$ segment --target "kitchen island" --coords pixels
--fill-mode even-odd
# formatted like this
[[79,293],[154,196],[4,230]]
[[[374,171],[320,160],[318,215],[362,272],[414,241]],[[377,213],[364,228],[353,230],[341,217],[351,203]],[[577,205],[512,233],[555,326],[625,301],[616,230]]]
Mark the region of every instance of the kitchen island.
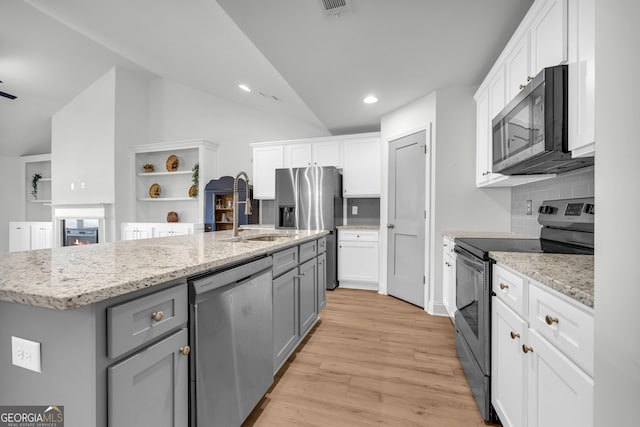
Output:
[[[236,239],[228,232],[204,233],[190,235],[13,253],[0,257],[3,275],[0,279],[0,368],[0,405],[59,405],[64,407],[66,426],[85,426],[154,425],[181,426],[188,425],[187,405],[189,390],[188,384],[189,334],[187,279],[282,253],[288,253],[323,240],[324,231],[288,231],[246,230]],[[136,392],[135,384],[151,371],[140,368],[145,362],[172,375],[156,376],[149,397]],[[119,396],[122,403],[136,402],[130,423],[114,422],[114,415],[128,412],[112,406]],[[38,349],[23,348],[17,353],[13,337],[29,340],[38,345]],[[124,383],[130,389],[120,389],[128,372],[131,380]],[[31,363],[41,357],[39,366]]]

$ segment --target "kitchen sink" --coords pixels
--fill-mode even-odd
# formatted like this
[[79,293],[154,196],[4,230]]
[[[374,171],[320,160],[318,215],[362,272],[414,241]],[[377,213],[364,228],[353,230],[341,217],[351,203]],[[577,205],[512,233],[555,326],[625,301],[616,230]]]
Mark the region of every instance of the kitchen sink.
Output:
[[267,235],[245,236],[247,237],[241,236],[229,239],[227,240],[229,241],[242,243],[253,242],[281,242],[288,241],[292,240],[294,236],[270,234],[271,235]]

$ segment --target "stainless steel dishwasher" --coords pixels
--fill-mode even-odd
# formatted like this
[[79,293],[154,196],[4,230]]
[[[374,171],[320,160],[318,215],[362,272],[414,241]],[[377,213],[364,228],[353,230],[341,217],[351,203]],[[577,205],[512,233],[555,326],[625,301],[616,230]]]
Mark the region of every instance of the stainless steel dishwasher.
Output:
[[272,272],[272,257],[266,257],[189,280],[190,304],[190,341],[193,350],[190,369],[191,393],[190,404],[191,426],[240,426],[268,389],[273,381]]

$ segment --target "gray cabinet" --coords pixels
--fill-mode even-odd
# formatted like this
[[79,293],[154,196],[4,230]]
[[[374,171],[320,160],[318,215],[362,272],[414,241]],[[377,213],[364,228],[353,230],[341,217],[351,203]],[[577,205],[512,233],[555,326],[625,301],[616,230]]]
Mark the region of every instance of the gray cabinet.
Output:
[[298,293],[297,278],[298,272],[296,268],[273,280],[273,328],[274,350],[274,373],[278,371],[282,365],[296,347],[299,335],[298,314]]
[[177,427],[186,425],[188,418],[188,352],[183,350],[187,345],[188,339],[187,329],[183,328],[177,332],[116,364],[108,368],[108,418],[110,427],[123,427],[130,426]]
[[318,315],[326,306],[326,253],[321,253],[317,258],[317,307]]
[[[273,328],[274,350],[274,374],[278,371],[312,327],[317,322],[319,310],[326,305],[326,255],[324,251],[327,245],[324,238],[317,241],[305,242],[298,246],[280,251],[273,254]],[[323,252],[318,256],[319,251]]]
[[317,260],[314,258],[300,265],[298,278],[299,282],[299,308],[300,334],[303,335],[314,325],[318,317],[317,296]]

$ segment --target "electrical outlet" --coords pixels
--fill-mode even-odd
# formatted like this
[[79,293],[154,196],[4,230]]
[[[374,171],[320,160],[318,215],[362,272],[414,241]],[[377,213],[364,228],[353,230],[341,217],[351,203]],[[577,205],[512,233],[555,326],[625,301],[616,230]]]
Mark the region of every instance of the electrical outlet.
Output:
[[526,215],[532,215],[532,200],[527,200],[526,203]]
[[32,341],[13,336],[12,337],[12,364],[23,368],[41,373],[41,343]]
[[358,215],[358,206],[354,205],[352,207],[352,215]]

